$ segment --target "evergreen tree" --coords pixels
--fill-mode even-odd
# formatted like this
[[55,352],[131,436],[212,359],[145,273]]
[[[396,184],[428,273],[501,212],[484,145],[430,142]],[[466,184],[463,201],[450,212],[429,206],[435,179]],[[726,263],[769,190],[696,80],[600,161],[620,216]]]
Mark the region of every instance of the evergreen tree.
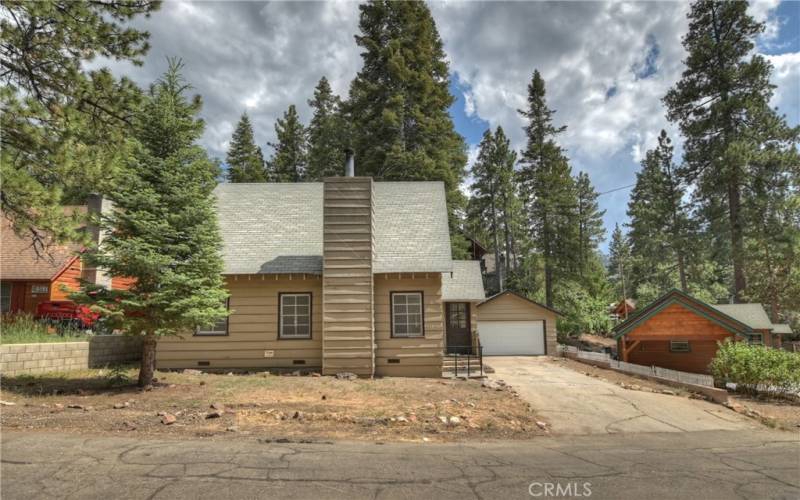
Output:
[[78,229],[83,223],[64,215],[62,204],[82,202],[88,190],[100,192],[113,185],[116,170],[126,156],[125,143],[132,114],[138,105],[141,92],[128,78],[115,79],[107,69],[87,70],[85,64],[98,56],[141,64],[141,57],[148,51],[147,32],[127,27],[129,21],[158,9],[159,2],[146,0],[90,2],[61,1],[5,1],[0,4],[0,84],[0,101],[3,110],[0,114],[0,178],[0,208],[19,234],[30,238],[37,252],[42,253],[50,236],[57,241],[82,239]]
[[[684,189],[673,162],[673,145],[663,129],[658,140],[657,148],[646,153],[628,207],[629,224],[630,230],[628,235],[634,260],[631,290],[645,283],[650,283],[662,292],[677,286],[689,293],[688,258],[694,238],[690,214],[683,200]],[[700,248],[694,258],[699,261]]]
[[268,164],[268,170],[271,182],[299,182],[305,179],[307,159],[307,146],[305,129],[300,120],[294,105],[290,105],[288,109],[284,114],[282,119],[277,120],[275,127],[277,142],[269,144],[274,150],[273,156]]
[[528,108],[518,112],[529,121],[526,127],[527,145],[521,156],[522,168],[519,175],[522,186],[523,197],[527,212],[528,225],[532,233],[531,239],[542,256],[544,267],[545,301],[549,308],[553,306],[554,297],[553,290],[554,282],[560,277],[566,277],[572,270],[571,262],[576,249],[577,235],[576,213],[577,197],[569,163],[554,138],[567,127],[555,127],[551,121],[555,111],[548,108],[545,97],[545,84],[537,69],[528,88]]
[[587,275],[588,268],[592,266],[592,260],[596,255],[599,243],[605,239],[605,231],[602,218],[606,210],[600,210],[597,200],[598,195],[591,183],[588,174],[580,171],[575,181],[575,188],[577,199],[578,243],[578,270],[581,277]]
[[308,156],[307,181],[318,181],[330,176],[342,176],[345,160],[345,150],[348,144],[347,131],[347,122],[342,115],[340,98],[334,94],[327,79],[323,76],[315,89],[313,98],[307,102],[314,113],[308,128]]
[[260,149],[255,143],[253,129],[246,111],[242,115],[234,133],[227,153],[226,162],[228,166],[228,171],[227,175],[229,182],[235,183],[254,182],[267,182],[263,156]]
[[747,1],[721,2],[695,1],[688,16],[690,24],[682,43],[688,53],[682,78],[664,97],[670,120],[678,123],[685,138],[684,164],[680,174],[688,181],[697,181],[696,198],[705,205],[724,208],[730,256],[733,272],[732,294],[740,302],[746,289],[746,262],[745,235],[748,222],[743,211],[743,188],[754,173],[753,166],[760,156],[780,150],[785,155],[796,156],[797,130],[791,130],[769,105],[774,87],[770,82],[771,66],[767,60],[753,51],[755,38],[764,31],[764,25],[755,21],[747,12]]
[[620,300],[630,297],[628,280],[631,257],[631,249],[630,244],[627,238],[622,232],[618,224],[616,223],[609,246],[609,250],[608,273],[610,277],[610,281],[614,288],[614,296]]
[[745,211],[749,224],[745,241],[748,254],[746,269],[748,280],[746,298],[750,301],[762,303],[768,306],[771,319],[774,323],[785,322],[787,318],[786,312],[800,310],[800,194],[800,178],[797,171],[787,167],[780,159],[784,156],[781,152],[779,157],[753,166],[756,173],[747,187]]
[[100,290],[97,294],[85,293],[79,300],[90,303],[130,335],[143,335],[143,353],[138,385],[145,386],[152,382],[157,337],[191,332],[200,325],[212,324],[227,314],[224,304],[227,295],[222,278],[221,239],[218,229],[212,193],[220,170],[198,143],[205,125],[197,116],[202,105],[198,95],[190,101],[185,94],[190,87],[180,78],[180,63],[170,62],[169,72],[152,86],[140,113],[135,116],[133,153],[121,173],[120,180],[108,194],[115,208],[98,222],[107,235],[99,246],[84,254],[89,264],[105,269],[112,277],[129,277],[135,280],[130,290]]
[[490,129],[486,131],[480,144],[478,158],[472,169],[473,183],[470,188],[472,192],[468,207],[468,218],[476,222],[472,225],[480,228],[478,232],[487,235],[494,251],[497,283],[492,285],[492,291],[503,291],[506,287],[506,279],[511,262],[513,243],[516,239],[514,232],[517,215],[514,211],[517,209],[515,187],[513,182],[516,154],[510,147],[510,143],[500,126],[493,135]]
[[459,188],[463,179],[466,160],[466,148],[462,137],[456,133],[449,111],[454,99],[449,90],[450,77],[442,42],[429,9],[424,2],[395,2],[387,0],[376,0],[360,5],[359,33],[355,42],[362,48],[363,66],[352,83],[347,110],[353,129],[352,145],[356,156],[356,174],[370,175],[379,180],[444,180],[447,196],[454,258],[464,257],[467,242],[461,237],[459,211],[463,210],[465,199]]

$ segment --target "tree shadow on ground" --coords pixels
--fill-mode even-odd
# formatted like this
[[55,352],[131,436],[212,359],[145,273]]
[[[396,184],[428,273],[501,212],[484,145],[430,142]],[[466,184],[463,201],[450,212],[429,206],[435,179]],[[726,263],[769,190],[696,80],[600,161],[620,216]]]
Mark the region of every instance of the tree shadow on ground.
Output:
[[22,396],[82,395],[93,395],[103,393],[131,393],[140,391],[136,378],[130,375],[130,370],[135,365],[120,365],[101,370],[96,370],[96,374],[66,372],[62,373],[28,374],[13,376],[3,376],[2,381],[2,390]]

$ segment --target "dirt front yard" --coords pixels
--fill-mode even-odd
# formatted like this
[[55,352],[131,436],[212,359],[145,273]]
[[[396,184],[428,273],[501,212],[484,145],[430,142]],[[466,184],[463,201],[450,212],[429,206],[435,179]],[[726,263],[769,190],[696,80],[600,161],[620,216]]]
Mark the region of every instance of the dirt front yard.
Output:
[[547,432],[536,425],[538,419],[529,406],[507,387],[462,380],[395,378],[349,380],[315,376],[280,376],[263,373],[249,374],[208,374],[195,371],[157,373],[158,380],[150,390],[142,391],[133,385],[136,375],[135,369],[113,370],[105,369],[4,378],[0,392],[2,429],[29,429],[63,431],[79,433],[235,438],[241,436],[258,437],[270,441],[288,440],[452,441],[502,439],[527,439]]

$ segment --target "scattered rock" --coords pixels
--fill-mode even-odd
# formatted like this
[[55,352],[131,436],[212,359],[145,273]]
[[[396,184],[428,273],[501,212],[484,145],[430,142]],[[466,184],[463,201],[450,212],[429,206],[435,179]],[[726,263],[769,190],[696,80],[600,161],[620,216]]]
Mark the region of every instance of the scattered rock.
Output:
[[214,410],[206,414],[206,419],[211,419],[218,418],[222,417],[223,413],[223,412],[218,410]]
[[228,432],[238,432],[238,427],[236,426],[230,426],[226,428],[227,433]]
[[349,372],[341,372],[336,374],[336,378],[342,380],[355,380],[357,379],[357,375],[353,373]]
[[184,369],[182,373],[184,374],[191,375],[200,375],[202,372],[200,370],[192,369]]
[[137,429],[137,425],[135,423],[128,421],[124,421],[122,425],[129,430],[135,430]]
[[630,389],[635,390],[641,390],[641,386],[634,384],[630,386]]
[[176,384],[170,384],[169,383],[168,388],[175,388],[176,386]]
[[228,371],[227,376],[233,376],[234,374],[233,372],[229,372]]
[[468,402],[467,405],[468,406],[472,408],[475,408],[476,406],[476,404],[472,402]]
[[153,386],[148,384],[141,389],[144,391],[151,391],[153,390]]
[[84,406],[79,404],[69,404],[68,403],[67,408],[72,409],[84,409]]
[[461,424],[461,418],[460,418],[456,416],[450,416],[448,420],[448,424],[452,426],[456,426]]
[[161,423],[165,425],[171,425],[175,423],[177,419],[174,415],[167,413],[165,413],[161,418]]
[[94,409],[93,406],[84,406],[83,409],[85,412],[92,411]]
[[114,409],[121,409],[125,408],[129,406],[129,403],[127,402],[123,402],[125,403],[115,403],[113,406]]
[[429,438],[425,437],[423,437],[422,440],[424,442],[429,442],[430,440]]
[[321,377],[321,374],[317,372],[312,372],[311,375],[313,377]]
[[302,419],[303,417],[303,413],[299,411],[295,411],[292,417],[294,419]]
[[7,401],[4,401],[0,400],[0,405],[5,406],[12,406],[16,405],[16,403]]
[[407,423],[410,421],[406,417],[401,415],[401,416],[396,417],[396,421],[402,423]]
[[210,406],[210,408],[223,412],[225,411],[225,407],[223,404],[214,402]]
[[541,429],[546,430],[547,428],[547,423],[540,421],[535,421],[536,425]]
[[677,395],[677,393],[676,392],[671,390],[664,389],[660,391],[662,394],[671,395]]
[[448,418],[445,416],[438,416],[437,419],[443,424],[447,424],[448,422]]

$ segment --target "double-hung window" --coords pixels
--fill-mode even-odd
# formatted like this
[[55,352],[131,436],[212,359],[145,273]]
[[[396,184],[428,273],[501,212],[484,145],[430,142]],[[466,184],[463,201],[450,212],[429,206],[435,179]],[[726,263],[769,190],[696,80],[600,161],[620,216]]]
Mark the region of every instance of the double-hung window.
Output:
[[279,338],[284,339],[311,339],[311,293],[281,293],[279,296]]
[[[226,316],[218,320],[213,325],[202,326],[197,328],[195,335],[200,336],[223,336],[228,335],[228,328],[229,316]],[[229,308],[229,303],[230,299],[229,298],[225,300],[225,307],[227,311]]]
[[420,292],[392,292],[391,297],[392,321],[392,337],[420,337],[424,336],[423,302],[423,294]]

